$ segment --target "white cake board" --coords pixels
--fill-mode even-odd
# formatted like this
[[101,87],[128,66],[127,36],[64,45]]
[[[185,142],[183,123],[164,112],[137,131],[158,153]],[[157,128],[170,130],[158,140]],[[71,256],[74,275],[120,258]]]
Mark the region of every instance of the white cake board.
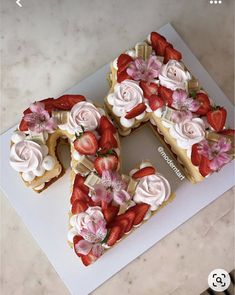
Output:
[[[165,207],[149,221],[135,231],[124,240],[104,255],[95,263],[88,267],[83,266],[80,260],[69,247],[66,241],[70,192],[69,175],[69,170],[65,176],[55,183],[44,192],[39,195],[24,186],[18,174],[9,165],[9,146],[11,135],[15,127],[1,135],[1,187],[11,203],[21,217],[31,233],[49,259],[59,275],[73,295],[85,295],[92,291],[108,279],[134,259],[140,255],[203,208],[213,201],[234,185],[233,174],[233,163],[228,164],[219,173],[215,173],[203,182],[193,185],[186,180],[182,181],[178,178],[159,154],[156,148],[160,145],[149,128],[145,127],[128,137],[122,140],[123,171],[127,172],[132,168],[142,159],[149,158],[162,174],[168,178],[176,195],[175,201]],[[232,128],[234,107],[201,65],[170,24],[168,24],[157,31],[166,37],[182,53],[185,64],[200,81],[204,88],[217,103],[224,106],[228,112],[227,122]],[[106,78],[110,65],[106,65],[89,77],[70,89],[65,93],[79,93],[98,102],[102,102],[108,90]]]

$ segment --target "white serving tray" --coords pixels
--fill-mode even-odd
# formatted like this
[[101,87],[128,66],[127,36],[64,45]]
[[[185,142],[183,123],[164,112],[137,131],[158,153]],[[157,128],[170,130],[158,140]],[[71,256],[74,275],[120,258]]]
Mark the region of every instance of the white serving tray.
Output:
[[[122,140],[123,171],[127,172],[143,159],[149,158],[160,172],[168,178],[176,195],[175,200],[161,210],[150,220],[105,254],[95,263],[88,267],[84,267],[79,259],[69,247],[66,241],[70,192],[69,172],[40,195],[25,187],[17,173],[9,165],[9,146],[11,135],[15,127],[1,135],[1,187],[11,203],[21,217],[31,233],[49,259],[59,275],[73,295],[85,295],[92,291],[129,263],[187,220],[233,186],[233,163],[228,164],[219,173],[215,173],[203,182],[193,185],[186,180],[180,181],[157,151],[159,144],[149,127],[145,127]],[[157,31],[166,37],[182,53],[185,64],[200,81],[204,88],[217,103],[224,106],[228,112],[228,124],[232,126],[234,107],[201,65],[170,24],[168,24]],[[110,65],[106,65],[86,79],[70,89],[65,93],[79,93],[97,102],[102,102],[108,90],[106,78]]]

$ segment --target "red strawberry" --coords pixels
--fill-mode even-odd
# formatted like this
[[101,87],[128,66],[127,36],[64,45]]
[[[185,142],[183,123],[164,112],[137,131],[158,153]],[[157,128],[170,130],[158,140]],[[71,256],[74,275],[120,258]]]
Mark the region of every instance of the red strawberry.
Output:
[[146,105],[143,103],[141,103],[139,104],[130,111],[129,111],[125,117],[126,119],[130,119],[134,118],[142,113],[146,110]]
[[70,200],[71,204],[75,203],[74,202],[78,200],[81,201],[85,202],[89,202],[90,198],[89,199],[88,193],[85,192],[79,187],[74,186],[72,194]]
[[100,120],[99,131],[100,135],[101,134],[107,129],[108,129],[112,131],[112,133],[116,133],[116,129],[109,119],[105,116],[102,116]]
[[131,62],[133,61],[133,58],[126,54],[122,54],[118,57],[117,64],[118,70],[120,73],[125,70],[126,70],[126,69],[130,63]]
[[97,256],[96,258],[90,251],[87,255],[82,255],[81,258],[84,265],[87,266],[91,264],[95,261],[97,260]]
[[120,83],[125,80],[127,79],[131,79],[131,76],[128,75],[126,71],[126,70],[120,72],[119,70],[117,73],[117,82]]
[[192,147],[191,160],[193,165],[198,166],[200,165],[201,157],[201,156],[198,152],[198,144],[194,144]]
[[88,207],[87,203],[83,201],[79,200],[75,200],[72,205],[72,209],[71,210],[72,214],[76,214],[86,211],[86,210]]
[[172,90],[167,88],[163,86],[159,86],[158,91],[159,96],[162,97],[167,105],[171,106],[173,101],[172,97],[173,93],[173,91]]
[[163,61],[165,65],[170,59],[179,61],[182,59],[182,54],[171,46],[167,46],[165,49],[164,57],[164,61]]
[[27,122],[22,119],[19,125],[19,130],[22,131],[27,131],[28,129],[28,127]]
[[225,135],[229,135],[234,136],[235,134],[235,130],[233,129],[226,129],[221,131],[218,133]]
[[155,83],[148,82],[144,81],[141,80],[139,84],[139,85],[142,89],[144,94],[144,96],[146,99],[150,99],[150,98],[153,94],[155,94],[153,95],[158,94],[158,85]]
[[108,154],[106,155],[97,157],[94,162],[94,165],[96,170],[99,175],[102,175],[102,172],[106,170],[117,170],[118,164],[118,159],[116,155],[114,154]]
[[199,92],[196,95],[196,100],[199,101],[200,105],[199,109],[195,112],[196,114],[201,115],[202,115],[202,116],[207,114],[211,108],[210,102],[208,97],[205,93]]
[[135,217],[135,213],[129,209],[128,209],[125,213],[118,215],[110,225],[110,227],[112,227],[117,224],[118,224],[119,221],[123,219],[128,220],[128,224],[125,229],[125,233],[129,232],[131,229],[132,228]]
[[117,140],[115,138],[111,129],[105,129],[102,134],[98,142],[98,144],[101,149],[106,152],[108,150],[115,148],[119,147],[118,146]]
[[207,120],[208,122],[215,131],[220,132],[224,127],[227,115],[227,111],[222,107],[216,107],[216,109],[214,110],[210,110],[207,114]]
[[[50,113],[50,112],[53,108],[53,106],[54,98],[46,98],[48,99],[44,99],[37,102],[42,102],[44,105],[46,110]],[[33,112],[29,109],[31,108],[27,108],[23,113],[25,115],[31,113]]]
[[74,141],[74,147],[80,154],[85,155],[93,155],[97,152],[98,148],[98,143],[96,138],[94,134],[90,131],[86,131],[81,135]]
[[212,171],[209,166],[210,161],[205,157],[203,156],[201,156],[201,159],[199,167],[199,171],[203,177],[204,177],[210,174]]
[[112,222],[117,215],[119,211],[119,207],[115,206],[109,205],[106,209],[102,210],[104,217],[107,223],[108,224]]
[[155,174],[156,171],[154,167],[150,166],[146,167],[145,167],[139,170],[132,175],[133,180],[134,179],[138,179],[149,175]]
[[150,206],[150,205],[143,203],[139,203],[141,204],[138,204],[130,208],[129,210],[135,213],[135,217],[134,220],[133,225],[137,225],[141,223]]
[[[155,32],[152,32],[150,37],[151,41],[151,44],[157,55],[162,55],[163,57],[164,53],[164,49],[165,51],[164,44],[166,47],[168,43],[165,38],[165,37]],[[159,45],[160,43],[160,47]]]
[[78,235],[76,236],[74,236],[73,241],[74,250],[77,255],[77,256],[81,257],[83,255],[81,253],[77,252],[76,245],[79,241],[83,240],[83,237],[82,237]]
[[115,226],[119,226],[121,227],[121,231],[118,237],[118,240],[121,239],[129,227],[129,220],[126,218],[122,218],[124,219],[121,219],[117,221],[116,222]]
[[112,246],[114,245],[119,238],[120,235],[122,231],[122,227],[118,225],[113,226],[110,230],[109,235],[107,242],[107,245]]
[[73,186],[75,187],[79,187],[84,193],[88,194],[89,192],[89,188],[84,184],[85,180],[85,178],[79,174],[77,174],[75,178]]
[[80,95],[67,94],[58,98],[53,101],[53,105],[55,109],[64,110],[70,110],[75,104],[79,102],[84,101],[86,100],[84,96]]
[[149,104],[150,108],[154,111],[158,109],[159,108],[160,108],[164,105],[164,101],[163,98],[160,97],[156,95],[152,95],[149,100]]

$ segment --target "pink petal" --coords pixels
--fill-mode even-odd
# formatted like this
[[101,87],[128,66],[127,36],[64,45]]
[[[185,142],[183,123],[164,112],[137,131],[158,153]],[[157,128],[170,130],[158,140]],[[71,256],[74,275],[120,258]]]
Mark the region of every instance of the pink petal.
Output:
[[92,248],[92,254],[96,257],[98,258],[99,257],[103,254],[104,250],[104,249],[101,244],[97,244],[99,243],[95,244],[94,244]]
[[104,199],[105,197],[106,199],[107,192],[105,187],[101,184],[98,184],[94,186],[95,193],[92,197],[92,200],[95,201],[100,201]]
[[209,165],[212,170],[215,171],[219,170],[220,168],[231,161],[231,156],[225,153],[223,153],[219,155],[212,160],[211,161]]
[[130,200],[130,196],[126,191],[122,190],[123,191],[115,191],[113,195],[113,197],[114,201],[120,205],[124,204],[126,202],[129,200]]
[[41,102],[36,102],[30,105],[30,109],[32,112],[39,113],[43,111],[44,109],[45,111],[45,107],[43,103]]
[[96,228],[95,224],[91,221],[90,220],[87,224],[87,227],[90,232],[94,234],[96,233]]
[[83,255],[87,255],[91,250],[93,245],[91,245],[93,244],[89,242],[84,240],[81,240],[74,246],[76,251],[77,252]]

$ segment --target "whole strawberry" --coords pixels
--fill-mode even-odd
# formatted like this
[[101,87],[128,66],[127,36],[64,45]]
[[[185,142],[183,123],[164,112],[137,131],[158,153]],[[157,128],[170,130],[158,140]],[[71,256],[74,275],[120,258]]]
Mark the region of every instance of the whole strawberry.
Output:
[[218,132],[222,131],[225,125],[225,123],[227,115],[227,111],[222,107],[216,106],[218,107],[215,107],[207,113],[207,120],[211,127],[217,132]]

